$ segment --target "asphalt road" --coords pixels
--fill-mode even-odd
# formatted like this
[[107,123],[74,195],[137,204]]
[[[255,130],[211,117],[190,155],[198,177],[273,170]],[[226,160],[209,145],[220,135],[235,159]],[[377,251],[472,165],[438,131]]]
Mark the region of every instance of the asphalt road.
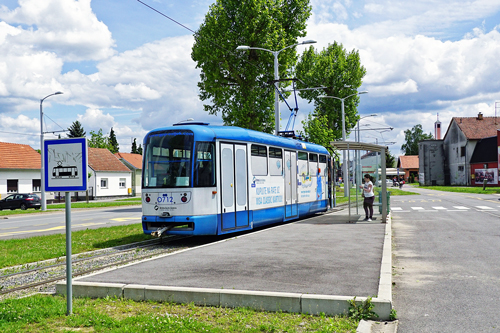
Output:
[[409,188],[407,185],[404,189],[422,194],[413,196],[399,196],[391,198],[393,237],[393,258],[394,274],[393,301],[399,321],[398,332],[500,332],[500,318],[498,307],[500,296],[500,207],[499,196],[443,192]]
[[[23,238],[42,235],[61,233],[65,233],[66,218],[64,209],[56,212],[37,213],[22,215],[16,215],[6,216],[7,220],[0,216],[0,239]],[[73,231],[88,229],[93,229],[118,225],[141,223],[142,208],[139,204],[135,206],[127,206],[92,209],[71,209],[71,223]]]

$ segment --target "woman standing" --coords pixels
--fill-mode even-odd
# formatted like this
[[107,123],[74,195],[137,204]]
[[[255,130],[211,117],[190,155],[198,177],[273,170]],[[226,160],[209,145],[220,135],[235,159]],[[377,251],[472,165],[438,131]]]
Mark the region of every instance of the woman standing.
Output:
[[365,211],[366,218],[363,220],[368,221],[372,221],[373,215],[373,207],[374,199],[373,184],[371,181],[371,177],[369,174],[365,174],[364,179],[365,183],[359,187],[363,189],[363,194],[364,198],[363,207]]

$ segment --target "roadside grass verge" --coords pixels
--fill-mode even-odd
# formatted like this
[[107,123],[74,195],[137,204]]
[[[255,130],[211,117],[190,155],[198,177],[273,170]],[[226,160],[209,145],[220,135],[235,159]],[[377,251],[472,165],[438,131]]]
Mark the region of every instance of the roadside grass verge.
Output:
[[421,186],[415,185],[419,187],[417,188],[425,189],[441,191],[452,192],[466,193],[481,194],[499,194],[500,192],[500,188],[496,187],[495,188],[491,187],[486,187],[484,191],[482,187],[474,187],[452,186]]
[[97,299],[79,298],[73,298],[73,315],[66,317],[66,298],[61,296],[35,295],[30,297],[19,299],[11,299],[0,302],[0,331],[5,333],[22,332],[67,332],[72,331],[95,332],[277,332],[355,332],[358,325],[358,321],[344,317],[315,316],[300,314],[262,312],[245,308],[228,308],[196,306],[192,304],[180,305],[169,303],[145,302],[136,302],[129,300],[114,298]]
[[[404,191],[397,188],[388,187],[386,192],[390,192],[390,196],[411,195],[419,195],[419,193],[412,192],[408,191]],[[350,199],[346,196],[344,196],[343,189],[341,187],[339,192],[339,188],[337,188],[336,199],[336,204],[347,203]],[[356,189],[352,187],[350,191],[351,201],[355,201],[356,199]],[[375,187],[374,189],[374,193],[376,197],[375,201],[378,201],[378,196],[381,189],[380,187]],[[362,196],[361,195],[362,191],[360,189],[358,192],[358,200],[363,200]]]
[[[142,202],[140,197],[136,198],[127,198],[119,199],[112,201],[93,201],[88,203],[84,202],[71,202],[71,208],[98,208],[113,207],[122,206],[137,205],[141,205]],[[47,211],[44,212],[40,210],[31,209],[23,210],[17,209],[15,210],[4,210],[0,211],[0,216],[12,215],[25,214],[42,213],[46,213]],[[61,210],[65,209],[65,203],[50,204],[46,208],[53,210]]]
[[[66,241],[65,234],[56,234],[54,235],[38,236],[21,239],[0,240],[0,268],[26,264],[44,260],[57,258],[66,256]],[[139,223],[129,225],[117,226],[95,229],[89,229],[72,232],[72,254],[74,254],[137,242],[151,239],[151,236],[143,234],[142,225]]]

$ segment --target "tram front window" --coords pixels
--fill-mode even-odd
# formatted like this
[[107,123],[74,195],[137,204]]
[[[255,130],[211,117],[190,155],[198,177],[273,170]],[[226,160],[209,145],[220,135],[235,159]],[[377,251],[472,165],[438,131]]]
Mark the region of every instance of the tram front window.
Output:
[[193,144],[193,136],[192,132],[186,131],[165,131],[149,135],[145,145],[145,151],[143,177],[143,184],[145,188],[153,188],[166,187],[170,188],[190,186],[191,165]]

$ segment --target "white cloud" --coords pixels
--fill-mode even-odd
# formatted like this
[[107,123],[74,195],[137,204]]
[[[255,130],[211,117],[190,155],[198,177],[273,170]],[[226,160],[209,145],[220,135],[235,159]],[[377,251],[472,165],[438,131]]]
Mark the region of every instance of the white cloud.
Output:
[[92,11],[89,0],[76,1],[72,0],[19,0],[19,7],[10,11],[5,7],[0,7],[0,19],[7,23],[27,25],[28,27],[10,35],[9,44],[18,45],[37,50],[43,50],[53,52],[66,61],[97,60],[106,59],[114,53],[113,49],[114,43],[110,32],[106,25],[99,21]]
[[113,127],[114,123],[114,118],[109,114],[104,114],[102,110],[97,109],[93,108],[90,108],[86,110],[84,115],[78,115],[77,119],[83,126],[86,130],[88,136],[91,130],[95,131],[95,132],[102,128],[104,134],[109,132],[111,127]]

